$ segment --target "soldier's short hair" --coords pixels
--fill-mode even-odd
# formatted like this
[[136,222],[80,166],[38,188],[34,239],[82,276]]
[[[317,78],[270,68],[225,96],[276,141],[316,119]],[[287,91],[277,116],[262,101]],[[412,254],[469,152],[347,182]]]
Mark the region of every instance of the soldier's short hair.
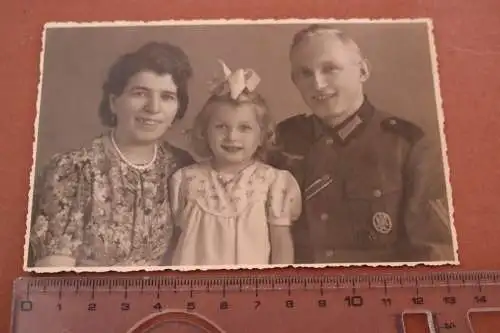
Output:
[[211,115],[213,114],[214,107],[221,104],[230,105],[237,107],[243,105],[252,105],[256,113],[256,117],[261,129],[261,138],[260,145],[256,152],[255,157],[263,161],[265,160],[270,150],[274,149],[275,125],[266,101],[259,93],[252,91],[245,90],[237,99],[233,99],[229,93],[218,95],[212,95],[206,102],[196,117],[191,132],[191,138],[194,150],[196,154],[203,158],[211,157],[212,153],[208,144],[207,130]]
[[345,45],[350,47],[358,53],[361,58],[363,57],[361,50],[357,43],[346,33],[331,25],[325,24],[312,24],[298,31],[293,37],[292,42],[290,48],[290,55],[296,47],[303,42],[306,38],[323,33],[331,34],[335,38],[336,38]]

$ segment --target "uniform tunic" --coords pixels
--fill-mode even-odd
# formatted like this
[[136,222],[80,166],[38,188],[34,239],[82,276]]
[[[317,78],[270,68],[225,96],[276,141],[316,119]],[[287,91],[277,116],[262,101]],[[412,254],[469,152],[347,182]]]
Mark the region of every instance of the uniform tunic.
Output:
[[270,163],[277,167],[291,171],[300,184],[304,199],[302,216],[295,225],[294,234],[296,262],[305,263],[415,262],[453,260],[454,256],[446,199],[445,177],[438,148],[429,144],[422,130],[414,124],[375,109],[366,98],[359,111],[335,128],[326,127],[316,116],[300,115],[287,119],[278,126],[277,133],[278,152],[271,156]]

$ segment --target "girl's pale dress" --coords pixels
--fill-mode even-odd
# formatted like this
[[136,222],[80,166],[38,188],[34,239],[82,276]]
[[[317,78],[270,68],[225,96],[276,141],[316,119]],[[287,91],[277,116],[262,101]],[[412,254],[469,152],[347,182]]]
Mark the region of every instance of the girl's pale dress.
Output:
[[276,169],[260,162],[254,162],[235,176],[223,175],[214,170],[207,161],[180,169],[172,177],[170,185],[171,201],[175,221],[181,232],[172,261],[173,265],[191,266],[196,265],[262,265],[269,264],[271,251],[269,232],[269,225],[280,226],[290,226],[291,222],[297,219],[301,211],[300,189],[294,177],[287,171]]
[[167,188],[169,179],[173,172],[193,162],[188,154],[164,142],[160,145],[155,163],[148,169],[140,171],[127,166],[118,156],[112,146],[108,135],[103,135],[94,139],[90,145],[70,152],[55,155],[47,167],[37,187],[30,241],[30,265],[47,256],[58,255],[72,257],[76,259],[76,266],[87,266],[89,262],[93,262],[92,266],[161,266],[164,254],[168,251],[173,227],[171,219]]

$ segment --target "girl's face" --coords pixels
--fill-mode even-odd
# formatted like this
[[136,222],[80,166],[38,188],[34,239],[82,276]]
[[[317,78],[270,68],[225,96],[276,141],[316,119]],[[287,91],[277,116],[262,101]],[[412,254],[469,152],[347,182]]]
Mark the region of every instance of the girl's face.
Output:
[[255,106],[249,104],[245,104],[237,106],[223,103],[218,103],[213,107],[207,128],[207,137],[209,146],[216,162],[220,165],[237,165],[246,163],[252,159],[261,142],[261,128],[256,116]]
[[150,71],[141,71],[130,77],[122,93],[118,96],[111,96],[110,101],[111,110],[117,116],[116,136],[127,143],[144,144],[155,142],[163,136],[172,123],[178,110],[177,88],[170,74],[166,74],[160,75]]

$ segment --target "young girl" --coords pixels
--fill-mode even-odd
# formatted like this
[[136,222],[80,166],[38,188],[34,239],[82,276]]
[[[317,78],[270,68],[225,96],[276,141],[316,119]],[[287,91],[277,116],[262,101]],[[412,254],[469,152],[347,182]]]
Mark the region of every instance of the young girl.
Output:
[[192,133],[197,154],[208,157],[206,161],[179,170],[171,178],[170,190],[173,215],[180,232],[177,245],[172,260],[172,265],[236,265],[293,264],[293,248],[290,229],[291,222],[299,217],[301,210],[300,188],[289,171],[275,169],[261,161],[272,139],[273,129],[268,109],[263,98],[254,90],[259,81],[257,74],[250,70],[239,70],[232,73],[223,63],[225,76],[216,87],[196,119]]

